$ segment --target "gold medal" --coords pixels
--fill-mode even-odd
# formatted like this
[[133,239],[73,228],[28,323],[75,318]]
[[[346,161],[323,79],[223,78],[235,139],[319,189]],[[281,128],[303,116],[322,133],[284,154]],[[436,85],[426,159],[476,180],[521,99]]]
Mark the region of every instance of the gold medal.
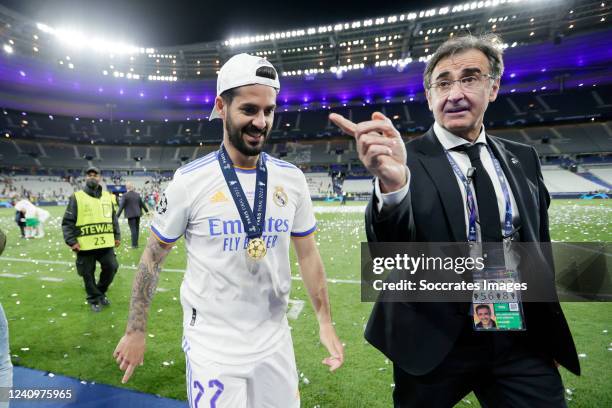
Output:
[[247,253],[249,257],[255,260],[262,260],[265,256],[267,251],[265,243],[263,239],[259,237],[260,238],[254,238],[250,240],[247,246]]

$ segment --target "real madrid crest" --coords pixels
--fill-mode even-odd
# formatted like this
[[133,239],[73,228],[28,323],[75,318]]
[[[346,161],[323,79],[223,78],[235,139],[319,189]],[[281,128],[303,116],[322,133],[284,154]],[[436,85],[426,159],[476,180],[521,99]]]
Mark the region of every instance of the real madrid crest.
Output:
[[280,207],[284,207],[287,205],[288,201],[288,197],[286,193],[283,188],[284,187],[278,186],[276,186],[273,195],[273,201]]

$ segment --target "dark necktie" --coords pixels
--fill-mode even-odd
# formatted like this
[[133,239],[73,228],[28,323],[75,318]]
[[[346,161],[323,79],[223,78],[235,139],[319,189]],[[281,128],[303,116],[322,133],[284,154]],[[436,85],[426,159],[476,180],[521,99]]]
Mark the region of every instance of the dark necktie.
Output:
[[466,152],[471,162],[471,166],[475,168],[472,180],[475,188],[479,222],[482,242],[498,242],[502,240],[500,219],[497,198],[492,182],[480,159],[480,148],[483,144],[480,143],[472,145],[460,145],[453,150]]

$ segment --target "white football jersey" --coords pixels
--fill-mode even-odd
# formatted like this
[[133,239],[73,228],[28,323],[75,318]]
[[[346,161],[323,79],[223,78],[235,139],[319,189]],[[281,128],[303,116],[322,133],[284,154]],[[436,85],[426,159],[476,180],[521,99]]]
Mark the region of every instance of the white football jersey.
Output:
[[25,217],[28,218],[36,218],[37,216],[37,208],[32,202],[27,199],[23,199],[18,202],[14,205],[15,210],[25,213]]
[[[189,340],[192,351],[211,360],[228,364],[239,364],[258,359],[267,353],[273,352],[278,342],[290,330],[285,316],[291,284],[291,271],[289,259],[290,236],[307,236],[315,231],[316,224],[306,179],[301,170],[291,164],[262,153],[267,168],[268,180],[265,220],[262,237],[268,252],[262,260],[254,261],[247,257],[246,248],[248,240],[239,214],[221,170],[216,151],[178,169],[159,201],[151,228],[160,241],[170,243],[185,235],[187,256],[187,268],[181,288],[181,301],[184,311],[184,334]],[[256,169],[234,168],[252,210],[255,189]]]

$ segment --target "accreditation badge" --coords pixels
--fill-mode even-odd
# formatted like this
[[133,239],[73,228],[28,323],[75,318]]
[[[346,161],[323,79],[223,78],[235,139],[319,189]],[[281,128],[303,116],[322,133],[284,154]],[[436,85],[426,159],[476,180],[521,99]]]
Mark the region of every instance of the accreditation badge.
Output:
[[253,238],[249,240],[246,251],[248,256],[252,259],[257,261],[262,259],[266,256],[267,251],[265,243],[263,239],[259,237],[260,238]]
[[526,330],[520,293],[522,284],[516,278],[517,272],[504,268],[486,268],[473,279],[478,289],[473,292],[472,304],[473,324],[473,329],[477,331],[521,331]]

